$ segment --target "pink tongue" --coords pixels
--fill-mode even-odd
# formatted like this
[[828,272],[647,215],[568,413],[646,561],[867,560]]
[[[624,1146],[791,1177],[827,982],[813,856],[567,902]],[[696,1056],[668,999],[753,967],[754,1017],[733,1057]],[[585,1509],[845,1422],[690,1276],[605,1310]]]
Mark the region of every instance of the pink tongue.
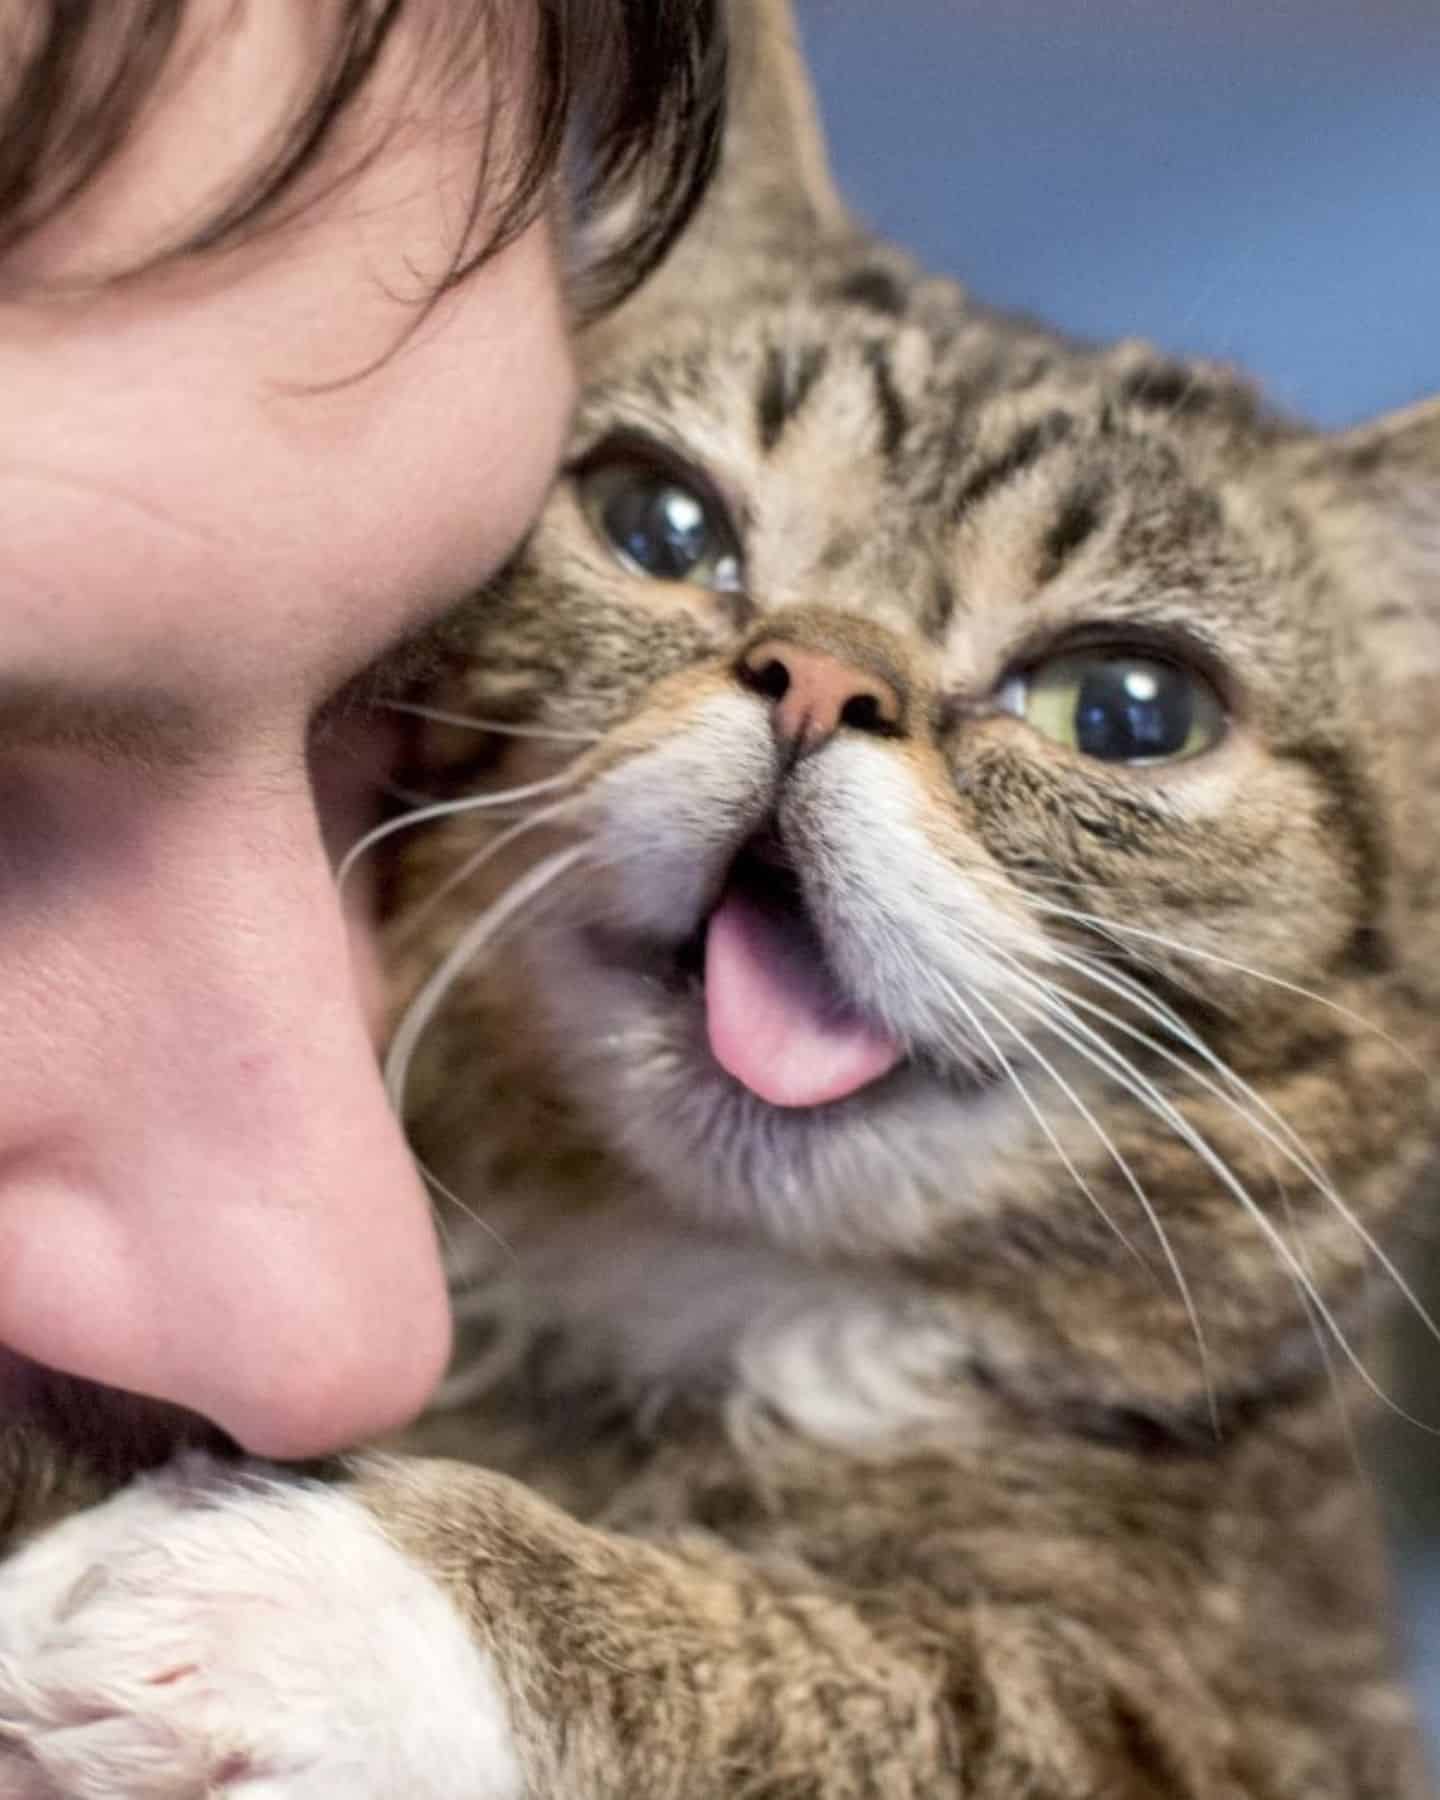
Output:
[[845,1097],[888,1073],[901,1058],[900,1046],[843,1007],[803,927],[734,891],[727,893],[709,924],[706,948],[705,987],[709,1044],[716,1061],[734,1078],[770,1104],[789,1107],[813,1106]]

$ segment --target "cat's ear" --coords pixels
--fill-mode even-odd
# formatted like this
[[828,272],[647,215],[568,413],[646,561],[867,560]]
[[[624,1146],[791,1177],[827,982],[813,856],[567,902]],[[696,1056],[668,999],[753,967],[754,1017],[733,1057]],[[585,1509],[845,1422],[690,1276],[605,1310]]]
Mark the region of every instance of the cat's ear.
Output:
[[1395,673],[1433,678],[1440,670],[1440,396],[1309,444],[1300,453],[1300,495],[1314,532],[1356,596],[1361,630],[1369,650]]
[[703,254],[706,244],[743,248],[754,240],[842,229],[847,224],[847,213],[832,179],[812,84],[806,69],[790,0],[728,0],[730,47],[730,93],[720,167],[691,244]]
[[1440,968],[1440,735],[1433,724],[1440,710],[1440,402],[1437,398],[1304,446],[1291,495],[1300,505],[1329,588],[1340,595],[1349,630],[1341,641],[1359,698],[1356,743],[1368,765],[1374,800],[1388,822],[1389,940],[1404,947],[1408,964],[1430,983]]
[[1382,639],[1390,626],[1399,640],[1395,648],[1414,673],[1432,677],[1440,670],[1440,397],[1435,397],[1339,434],[1330,440],[1328,462],[1342,489],[1341,505],[1361,508],[1366,523],[1354,526],[1357,536],[1372,538],[1373,559],[1368,563],[1367,580],[1375,595],[1370,629]]
[[1377,539],[1374,575],[1383,578],[1377,585],[1395,587],[1388,611],[1410,611],[1423,628],[1413,650],[1425,649],[1440,660],[1440,398],[1436,396],[1330,438],[1327,461],[1341,487],[1343,500],[1364,509]]
[[1373,478],[1393,491],[1402,491],[1416,485],[1429,489],[1432,495],[1440,495],[1440,395],[1338,434],[1330,440],[1331,452],[1356,479]]
[[[790,0],[725,0],[729,73],[725,123],[717,170],[699,210],[664,263],[617,315],[623,331],[632,329],[636,318],[697,297],[714,306],[732,284],[752,280],[757,259],[793,257],[801,245],[854,228],[831,175],[812,84],[806,70]],[[612,336],[608,320],[592,331],[591,338]]]

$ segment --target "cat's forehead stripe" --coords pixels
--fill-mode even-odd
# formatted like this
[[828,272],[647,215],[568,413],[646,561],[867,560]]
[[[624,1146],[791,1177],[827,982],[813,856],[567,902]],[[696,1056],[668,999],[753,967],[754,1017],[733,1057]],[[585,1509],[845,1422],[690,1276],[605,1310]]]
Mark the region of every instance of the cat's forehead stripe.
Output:
[[1080,549],[1093,538],[1105,521],[1107,503],[1110,491],[1109,482],[1102,473],[1093,471],[1084,474],[1067,490],[1042,540],[1040,565],[1037,570],[1037,585],[1044,586],[1055,579]]
[[1076,422],[1073,416],[1057,409],[1023,425],[1005,446],[963,477],[954,502],[955,517],[964,517],[974,510],[988,495],[1034,467],[1047,452],[1069,441],[1075,435]]
[[921,613],[921,629],[932,642],[943,642],[953,624],[957,605],[957,597],[954,583],[945,571],[941,570],[935,574]]
[[872,380],[875,406],[881,424],[880,449],[887,463],[894,461],[909,428],[909,414],[896,382],[888,345],[882,338],[868,340],[863,349],[864,361]]
[[762,361],[755,409],[757,436],[765,453],[773,451],[788,423],[798,414],[812,390],[823,374],[828,360],[828,350],[824,344],[812,344],[796,350],[783,345],[768,345]]

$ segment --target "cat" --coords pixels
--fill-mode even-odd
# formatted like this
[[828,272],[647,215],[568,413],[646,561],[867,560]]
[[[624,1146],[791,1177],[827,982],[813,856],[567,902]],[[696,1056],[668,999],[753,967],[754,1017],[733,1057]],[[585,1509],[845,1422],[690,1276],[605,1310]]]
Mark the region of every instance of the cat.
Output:
[[[60,1792],[521,1795],[557,1800],[1012,1800],[1413,1800],[1428,1787],[1391,1651],[1381,1550],[1350,1430],[1383,1396],[1369,1326],[1404,1283],[1388,1245],[1431,1168],[1440,993],[1440,404],[1328,438],[1272,413],[1235,374],[1128,344],[1099,350],[990,311],[864,231],[833,188],[786,9],[737,8],[737,102],[718,183],[687,238],[647,289],[583,341],[585,385],[569,465],[516,568],[455,624],[425,685],[405,698],[415,782],[438,798],[386,837],[389,955],[401,1006],[390,1071],[436,1191],[455,1276],[460,1355],[437,1409],[392,1454],[354,1462],[328,1487],[188,1462],[40,1537],[2,1573],[0,1719]],[[167,1767],[108,1789],[80,1753],[97,1705],[44,1651],[52,1615],[156,1649],[103,1727],[173,1747]],[[386,1650],[341,1544],[407,1618],[447,1592],[456,1609]],[[253,1593],[287,1595],[300,1644],[281,1665]],[[354,1634],[377,1655],[342,1723],[337,1672]],[[215,1723],[227,1673],[246,1705]],[[291,1557],[257,1573],[260,1540]]]

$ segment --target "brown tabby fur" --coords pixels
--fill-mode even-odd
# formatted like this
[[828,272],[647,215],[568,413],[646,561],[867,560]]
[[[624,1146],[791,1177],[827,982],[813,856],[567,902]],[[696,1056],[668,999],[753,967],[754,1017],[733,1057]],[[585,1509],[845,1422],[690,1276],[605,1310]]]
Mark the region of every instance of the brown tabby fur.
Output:
[[[436,896],[505,826],[479,811],[407,838],[393,871],[392,953],[407,994],[507,885],[565,845],[589,846],[462,971],[421,1043],[406,1097],[421,1157],[452,1196],[442,1218],[455,1261],[461,1356],[451,1396],[409,1446],[482,1465],[376,1459],[354,1477],[393,1535],[447,1582],[498,1664],[535,1795],[555,1800],[1099,1800],[1398,1800],[1425,1792],[1407,1701],[1393,1674],[1372,1508],[1347,1428],[1369,1400],[1337,1337],[1372,1365],[1374,1303],[1394,1288],[1372,1248],[1422,1183],[1434,1133],[1426,1071],[1440,1055],[1440,408],[1329,440],[1273,417],[1226,371],[1167,362],[1140,345],[1097,352],[987,311],[860,231],[831,190],[784,12],[762,2],[741,28],[739,100],[722,181],[686,243],[647,291],[588,339],[576,459],[616,431],[658,439],[726,496],[745,541],[744,596],[646,581],[614,560],[563,481],[515,575],[476,609],[427,707],[546,731],[598,733],[595,745],[419,726],[416,766],[468,793],[572,773],[532,806],[567,805]],[[672,955],[704,919],[738,847],[773,814],[844,979],[907,1039],[913,1062],[875,1088],[811,1115],[768,1110],[711,1065]],[[1001,676],[1080,632],[1170,644],[1211,672],[1231,712],[1226,740],[1194,760],[1144,769],[1098,763],[1056,746],[991,703]],[[776,634],[888,669],[906,702],[897,735],[848,730],[793,769],[780,766],[763,702],[736,682],[737,653]],[[1154,1085],[1253,1197],[1253,1212],[1156,1108],[1013,1005],[1002,955],[1110,1014],[1076,1014]],[[1142,1007],[1147,1001],[1199,1037],[1248,1094]],[[994,1076],[1001,1046],[1034,1103]]]

